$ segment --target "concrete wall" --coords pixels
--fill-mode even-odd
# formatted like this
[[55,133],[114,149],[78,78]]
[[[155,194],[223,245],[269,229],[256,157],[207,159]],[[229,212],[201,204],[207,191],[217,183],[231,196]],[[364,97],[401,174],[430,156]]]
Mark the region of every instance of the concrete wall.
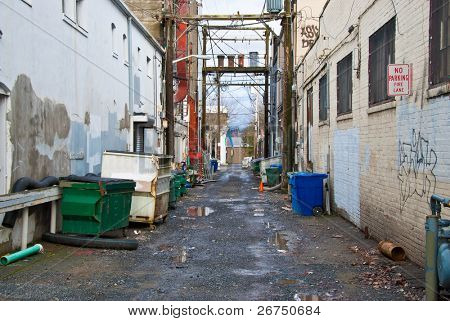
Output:
[[[60,176],[71,174],[83,175],[89,172],[100,173],[101,155],[104,150],[130,150],[132,142],[131,122],[133,113],[145,113],[151,118],[156,118],[156,108],[160,106],[162,49],[120,2],[111,0],[83,1],[78,23],[72,21],[63,13],[62,0],[33,1],[31,6],[24,1],[6,0],[0,3],[0,28],[3,34],[0,43],[0,82],[10,89],[11,94],[2,105],[2,113],[6,112],[6,118],[0,128],[6,128],[6,138],[2,134],[0,144],[6,149],[4,171],[6,176],[5,191],[20,177],[27,176],[39,179],[49,175]],[[46,230],[47,218],[33,215],[30,219],[30,231],[36,224],[36,231]],[[124,35],[131,40],[131,59],[128,59],[128,41],[123,40]],[[128,16],[132,18],[131,31],[128,26]],[[151,146],[157,144],[154,140],[147,143]],[[132,83],[129,77],[130,67],[132,72]],[[37,231],[31,238],[40,236]]]
[[[419,264],[423,263],[425,217],[429,214],[429,199],[432,193],[450,196],[450,162],[449,149],[450,117],[449,84],[437,89],[430,88],[428,82],[429,48],[429,25],[430,1],[385,0],[355,1],[331,0],[325,10],[320,23],[320,38],[307,55],[298,70],[299,114],[299,139],[304,141],[300,154],[305,159],[308,146],[306,130],[306,91],[313,87],[313,123],[310,146],[312,151],[311,161],[315,172],[330,172],[332,208],[362,229],[368,229],[371,236],[377,239],[389,239],[402,245],[411,259]],[[395,63],[412,64],[413,72],[412,95],[373,107],[369,107],[369,72],[368,68],[369,48],[369,37],[394,16],[398,17],[395,40]],[[352,113],[337,117],[336,85],[337,63],[352,52],[354,64],[352,74],[353,84]],[[328,121],[319,122],[319,79],[327,71],[329,75],[329,87],[330,107]],[[353,24],[354,31],[348,31]]]

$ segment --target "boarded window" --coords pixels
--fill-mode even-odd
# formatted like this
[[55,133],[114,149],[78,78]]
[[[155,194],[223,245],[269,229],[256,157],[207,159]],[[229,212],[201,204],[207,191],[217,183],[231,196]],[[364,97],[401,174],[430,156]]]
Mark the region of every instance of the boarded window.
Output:
[[350,113],[352,112],[352,54],[350,54],[337,63],[337,113],[338,115]]
[[328,87],[329,89],[328,80],[328,74],[325,74],[319,81],[319,120],[321,121],[325,121],[328,119],[329,101],[329,94]]
[[450,9],[449,0],[431,0],[430,19],[430,70],[429,77],[430,85],[436,85],[450,81],[450,44],[449,31],[450,27],[449,23]]
[[392,99],[388,96],[387,89],[387,75],[388,65],[394,63],[395,59],[395,38],[396,18],[394,17],[369,38],[369,104],[372,105]]

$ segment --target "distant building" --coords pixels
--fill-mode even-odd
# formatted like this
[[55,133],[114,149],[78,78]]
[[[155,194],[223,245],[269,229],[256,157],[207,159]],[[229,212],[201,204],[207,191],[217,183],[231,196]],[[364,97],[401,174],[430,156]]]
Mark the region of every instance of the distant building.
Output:
[[244,143],[242,137],[237,137],[228,135],[226,141],[226,148],[227,152],[226,154],[227,164],[241,164],[244,157],[249,157],[253,156],[253,147],[248,144]]
[[225,165],[226,161],[226,135],[228,131],[228,113],[226,107],[222,106],[220,116],[220,123],[221,125],[220,130],[219,153],[217,151],[218,128],[217,123],[218,118],[217,111],[217,107],[213,106],[207,106],[206,122],[206,130],[207,152],[210,153],[211,157],[216,158],[218,154],[220,154],[220,162]]

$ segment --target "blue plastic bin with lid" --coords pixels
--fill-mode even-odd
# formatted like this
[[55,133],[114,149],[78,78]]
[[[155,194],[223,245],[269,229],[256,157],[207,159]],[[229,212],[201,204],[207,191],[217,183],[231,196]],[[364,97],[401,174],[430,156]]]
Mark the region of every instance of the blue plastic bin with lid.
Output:
[[316,173],[301,172],[299,173],[294,173],[290,176],[289,183],[291,185],[292,205],[293,212],[305,216],[313,216],[313,209],[317,207],[323,208],[323,180],[327,178],[328,174]]
[[212,167],[214,172],[217,172],[218,170],[218,160],[213,159],[211,160],[210,161],[211,167]]

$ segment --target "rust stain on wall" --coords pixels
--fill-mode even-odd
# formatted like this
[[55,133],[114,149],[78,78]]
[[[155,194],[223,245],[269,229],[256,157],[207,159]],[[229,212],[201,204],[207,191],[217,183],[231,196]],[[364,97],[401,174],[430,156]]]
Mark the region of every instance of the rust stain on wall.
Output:
[[42,99],[37,96],[33,89],[30,78],[25,75],[19,75],[11,93],[11,111],[7,114],[7,119],[10,123],[10,138],[13,146],[12,165],[12,184],[19,178],[27,176],[38,179],[51,175],[54,176],[66,175],[70,173],[70,165],[68,148],[65,140],[68,138],[70,129],[70,119],[65,105],[57,103],[47,98]]

